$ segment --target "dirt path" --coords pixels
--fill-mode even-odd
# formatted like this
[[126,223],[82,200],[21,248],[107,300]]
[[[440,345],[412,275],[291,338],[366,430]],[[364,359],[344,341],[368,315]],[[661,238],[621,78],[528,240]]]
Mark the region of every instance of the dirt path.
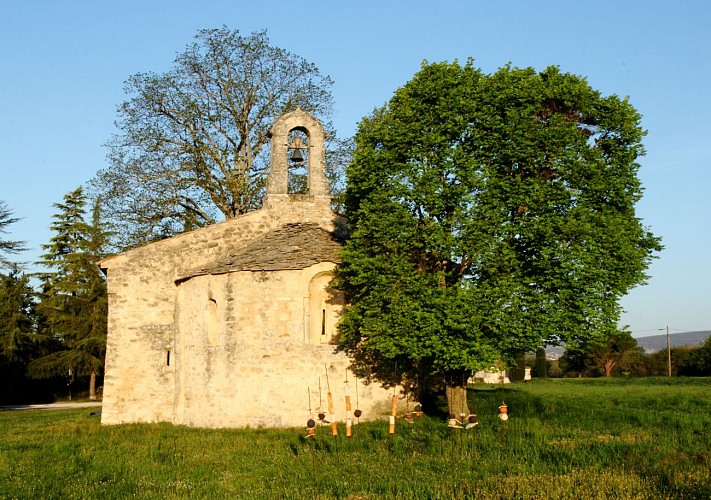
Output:
[[80,402],[76,403],[70,402],[57,402],[59,403],[41,404],[19,405],[14,405],[0,406],[0,411],[21,410],[46,410],[69,409],[101,407],[102,403],[100,402]]

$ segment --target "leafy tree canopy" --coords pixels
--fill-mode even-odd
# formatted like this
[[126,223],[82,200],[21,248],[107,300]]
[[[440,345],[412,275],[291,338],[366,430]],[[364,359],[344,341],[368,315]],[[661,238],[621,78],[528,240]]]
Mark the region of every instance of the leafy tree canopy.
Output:
[[[124,248],[166,237],[248,212],[260,206],[264,190],[270,125],[280,116],[298,106],[327,122],[332,112],[331,80],[319,72],[315,65],[285,50],[271,46],[265,31],[243,36],[237,31],[225,28],[199,30],[194,42],[175,58],[173,68],[163,74],[139,73],[130,77],[124,87],[130,99],[119,106],[118,131],[109,142],[109,167],[99,173],[92,183],[94,195],[102,203],[102,215],[113,224],[118,246]],[[339,141],[330,133],[331,144],[330,165],[339,164],[348,153],[347,142]],[[334,167],[328,172],[334,182],[338,182],[338,169]]]
[[469,371],[490,367],[496,359],[510,360],[513,353],[532,350],[548,342],[603,338],[615,331],[620,312],[618,299],[646,279],[645,271],[661,242],[643,226],[634,209],[641,196],[637,158],[644,153],[639,115],[626,99],[599,94],[584,79],[552,67],[541,72],[507,66],[487,76],[469,62],[427,64],[383,106],[359,124],[353,161],[348,168],[345,207],[352,231],[337,275],[350,303],[340,324],[341,347],[367,366],[425,366],[427,371],[453,375],[448,383],[462,385]]

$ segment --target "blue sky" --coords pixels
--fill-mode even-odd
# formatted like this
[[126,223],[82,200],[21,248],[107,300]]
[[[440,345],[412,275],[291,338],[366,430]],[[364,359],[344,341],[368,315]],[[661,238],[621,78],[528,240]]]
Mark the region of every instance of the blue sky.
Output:
[[116,106],[124,100],[123,83],[134,72],[166,71],[199,29],[227,26],[246,34],[266,28],[272,44],[304,57],[334,79],[335,125],[341,137],[353,134],[360,119],[385,101],[417,72],[423,60],[436,61],[473,58],[478,67],[489,73],[510,62],[517,67],[558,65],[564,71],[582,75],[601,93],[627,96],[643,116],[646,151],[639,174],[646,191],[637,213],[667,247],[649,269],[651,279],[623,299],[623,321],[636,336],[657,334],[668,325],[671,332],[711,329],[709,249],[711,245],[710,151],[711,121],[711,1],[601,0],[590,2],[551,0],[502,0],[378,1],[338,2],[131,0],[116,2],[93,0],[0,0],[0,198],[23,220],[10,227],[10,238],[26,240],[30,250],[18,258],[25,261],[35,261],[50,236],[52,205],[106,166],[104,144],[115,129]]

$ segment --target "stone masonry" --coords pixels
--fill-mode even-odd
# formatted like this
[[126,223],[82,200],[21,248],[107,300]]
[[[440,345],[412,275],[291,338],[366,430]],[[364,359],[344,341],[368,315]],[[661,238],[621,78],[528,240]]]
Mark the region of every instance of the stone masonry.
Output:
[[[325,134],[319,121],[299,109],[278,119],[271,131],[271,163],[264,209],[104,259],[99,265],[107,273],[109,300],[109,324],[102,418],[102,424],[167,421],[176,424],[206,427],[304,426],[309,416],[309,390],[313,415],[321,405],[326,412],[326,372],[335,403],[337,420],[345,419],[345,379],[350,380],[350,393],[355,404],[355,376],[348,372],[349,361],[345,355],[335,352],[332,340],[343,305],[342,295],[330,286],[343,236],[345,221],[331,210],[325,171]],[[306,136],[307,194],[290,194],[288,188],[289,167],[288,140],[294,130]],[[389,411],[390,393],[377,385],[358,384],[358,397],[364,418],[379,418]]]

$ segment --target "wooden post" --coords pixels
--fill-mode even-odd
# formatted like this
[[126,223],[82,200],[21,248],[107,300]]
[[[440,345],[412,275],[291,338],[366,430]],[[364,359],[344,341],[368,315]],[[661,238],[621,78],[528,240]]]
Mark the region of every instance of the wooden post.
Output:
[[668,359],[668,376],[671,377],[672,375],[671,351],[670,340],[669,331],[669,327],[667,325],[666,330],[667,349]]
[[345,393],[346,415],[346,436],[350,438],[352,434],[352,430],[351,403],[348,383],[346,380],[345,387]]
[[334,407],[332,393],[329,391],[327,394],[328,406],[331,423],[332,433],[333,437],[338,435],[337,425],[334,412]]
[[395,420],[397,413],[397,395],[393,394],[392,398],[391,409],[391,414],[389,418],[389,434],[395,434]]

